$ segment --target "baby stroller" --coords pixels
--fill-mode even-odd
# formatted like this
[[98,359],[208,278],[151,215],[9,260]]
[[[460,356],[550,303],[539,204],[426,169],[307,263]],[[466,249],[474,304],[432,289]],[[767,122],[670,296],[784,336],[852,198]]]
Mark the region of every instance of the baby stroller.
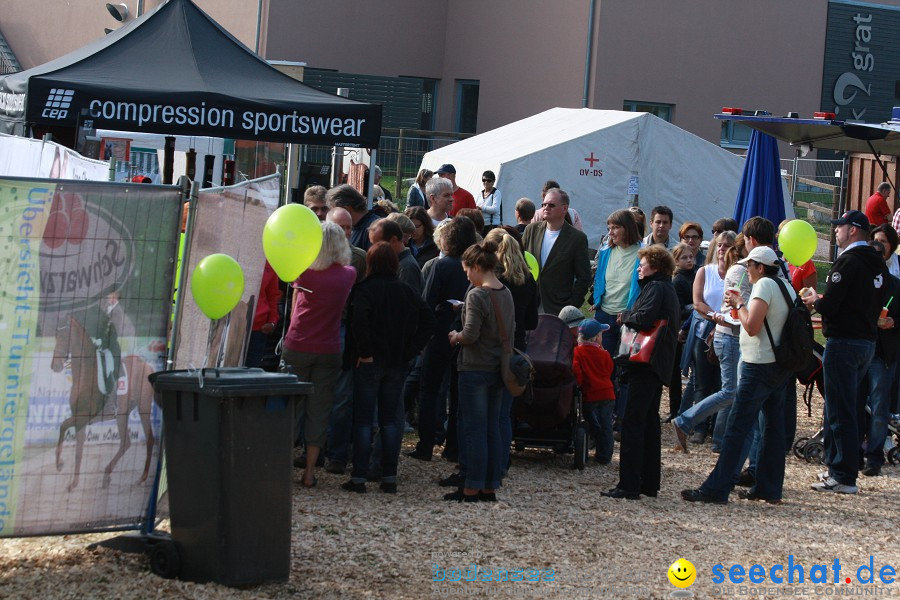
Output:
[[527,335],[527,351],[535,370],[531,392],[513,400],[513,440],[516,451],[523,451],[526,447],[547,448],[575,448],[574,466],[583,470],[588,456],[588,427],[582,415],[581,398],[572,367],[575,340],[566,324],[555,315],[541,314],[536,328]]
[[[806,386],[803,395],[803,401],[807,408],[807,414],[811,417],[811,407],[813,391],[817,389],[824,399],[824,378],[822,360],[822,355],[825,347],[814,341],[813,359],[805,370],[796,372],[798,383]],[[824,429],[820,428],[812,437],[799,437],[793,445],[792,449],[795,456],[810,463],[824,463],[825,458],[824,445]]]

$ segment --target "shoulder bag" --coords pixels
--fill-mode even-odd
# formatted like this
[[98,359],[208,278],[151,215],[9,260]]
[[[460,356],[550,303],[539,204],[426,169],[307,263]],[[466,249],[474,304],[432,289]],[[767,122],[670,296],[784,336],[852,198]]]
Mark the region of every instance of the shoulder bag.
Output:
[[534,368],[531,360],[526,354],[517,349],[513,348],[508,337],[493,289],[489,292],[502,343],[501,366],[501,375],[505,386],[513,397],[523,396],[527,391],[534,377]]

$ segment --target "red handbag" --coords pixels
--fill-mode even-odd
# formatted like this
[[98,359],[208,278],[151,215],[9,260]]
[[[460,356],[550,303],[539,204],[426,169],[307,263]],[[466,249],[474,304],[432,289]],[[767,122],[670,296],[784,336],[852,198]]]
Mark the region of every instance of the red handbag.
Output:
[[657,320],[649,331],[639,331],[627,326],[622,325],[618,356],[617,354],[616,361],[643,364],[650,364],[656,343],[661,331],[667,326],[667,320]]

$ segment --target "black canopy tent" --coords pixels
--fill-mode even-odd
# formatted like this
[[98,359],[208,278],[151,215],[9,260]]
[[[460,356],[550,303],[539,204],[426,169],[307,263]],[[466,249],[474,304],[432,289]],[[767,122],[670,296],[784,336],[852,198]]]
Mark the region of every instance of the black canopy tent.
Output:
[[305,144],[346,145],[376,148],[380,139],[382,107],[337,96],[311,88],[278,71],[237,40],[190,0],[169,0],[165,4],[96,41],[44,65],[0,78],[0,132],[27,136],[29,128],[49,130],[64,139],[71,137],[57,133],[64,129],[74,132],[83,118],[93,119],[94,127],[140,132],[205,136]]

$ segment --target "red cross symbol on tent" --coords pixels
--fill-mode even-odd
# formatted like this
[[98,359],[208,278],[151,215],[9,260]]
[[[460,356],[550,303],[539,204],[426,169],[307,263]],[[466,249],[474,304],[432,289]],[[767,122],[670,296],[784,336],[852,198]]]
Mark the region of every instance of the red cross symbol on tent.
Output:
[[595,162],[599,162],[599,158],[595,158],[593,152],[591,152],[590,156],[583,159],[585,160],[585,161],[590,163],[590,167],[593,168]]

